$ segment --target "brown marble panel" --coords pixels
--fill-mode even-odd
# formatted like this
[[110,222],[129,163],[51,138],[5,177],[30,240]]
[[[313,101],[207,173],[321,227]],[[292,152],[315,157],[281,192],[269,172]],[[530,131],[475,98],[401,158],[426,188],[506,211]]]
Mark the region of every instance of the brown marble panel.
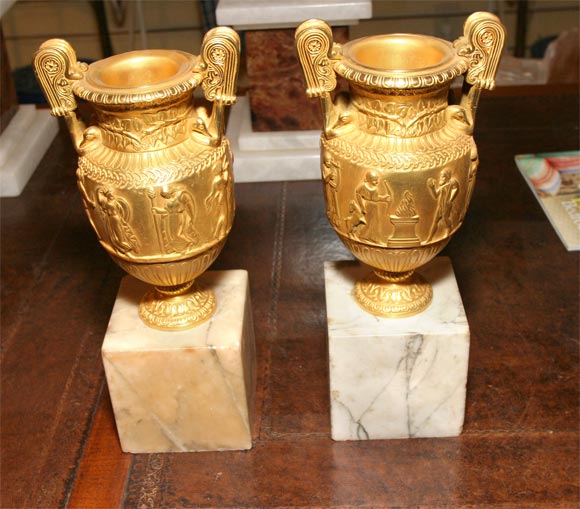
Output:
[[[321,129],[322,123],[319,103],[318,99],[310,99],[306,96],[303,76],[297,57],[294,40],[294,29],[247,31],[245,35],[247,70],[249,85],[249,93],[252,116],[252,127],[254,131],[275,131]],[[335,27],[333,30],[334,40],[340,44],[348,41],[348,27]],[[341,78],[337,87],[336,93],[349,87]]]

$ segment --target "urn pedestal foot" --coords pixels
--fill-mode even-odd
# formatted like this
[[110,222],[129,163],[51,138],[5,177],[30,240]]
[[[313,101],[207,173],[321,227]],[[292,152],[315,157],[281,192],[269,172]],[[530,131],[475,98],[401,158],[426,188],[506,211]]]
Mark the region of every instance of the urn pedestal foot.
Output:
[[438,257],[418,270],[421,276],[433,286],[433,299],[431,305],[422,313],[406,318],[382,318],[363,311],[355,300],[353,286],[369,269],[357,262],[325,262],[325,284],[328,326],[331,415],[331,432],[333,440],[355,440],[424,437],[446,437],[459,435],[463,427],[469,350],[469,328],[450,262],[447,257]]
[[431,285],[419,274],[413,271],[402,273],[392,273],[376,270],[356,283],[354,291],[356,302],[366,311],[372,314],[388,318],[399,318],[411,316],[420,313],[431,304],[433,293]]
[[128,276],[123,279],[115,304],[102,348],[102,356],[122,450],[133,453],[151,453],[193,451],[240,450],[251,449],[255,380],[255,347],[247,271],[239,270],[225,271],[209,271],[200,276],[199,281],[215,294],[216,308],[214,315],[198,326],[185,331],[159,331],[146,326],[138,315],[138,302],[148,285]]
[[156,287],[149,290],[143,297],[139,305],[139,315],[148,326],[156,329],[169,331],[189,329],[206,321],[214,314],[216,307],[216,300],[212,291],[203,284],[193,281],[185,284],[169,287]]

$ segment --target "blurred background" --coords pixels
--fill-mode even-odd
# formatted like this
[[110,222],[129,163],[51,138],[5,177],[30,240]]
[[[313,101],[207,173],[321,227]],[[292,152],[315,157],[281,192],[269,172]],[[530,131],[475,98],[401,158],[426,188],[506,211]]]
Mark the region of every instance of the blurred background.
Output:
[[[52,37],[66,38],[76,50],[79,59],[91,61],[133,49],[152,48],[172,48],[197,53],[204,32],[215,25],[215,10],[218,0],[17,0],[2,0],[4,13],[1,21],[8,61],[14,74],[20,102],[36,102],[34,81],[30,67],[32,56],[40,43]],[[537,69],[536,62],[527,59],[542,59],[550,42],[572,29],[571,46],[578,58],[577,38],[580,2],[567,0],[512,0],[460,1],[454,0],[410,1],[373,0],[373,17],[350,27],[350,38],[383,33],[406,32],[426,34],[452,40],[461,34],[463,21],[470,13],[480,10],[492,11],[499,15],[508,29],[507,53],[519,60],[506,59],[502,65],[509,72],[527,73],[527,81],[547,82],[546,69]],[[578,81],[577,63],[576,68],[568,71],[573,80]]]

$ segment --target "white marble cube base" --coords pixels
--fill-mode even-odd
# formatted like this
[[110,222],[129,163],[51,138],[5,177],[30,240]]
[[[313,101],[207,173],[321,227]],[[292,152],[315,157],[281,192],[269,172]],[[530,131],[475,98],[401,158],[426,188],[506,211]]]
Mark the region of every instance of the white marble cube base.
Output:
[[143,453],[250,449],[255,385],[255,347],[247,271],[242,270],[208,271],[200,277],[214,292],[217,303],[216,313],[208,321],[188,330],[167,332],[155,330],[145,325],[138,316],[138,303],[148,286],[129,276],[123,278],[102,348],[102,356],[122,449],[126,452]]
[[370,314],[361,309],[353,298],[354,282],[369,272],[370,268],[355,262],[325,262],[325,277],[329,349],[332,439],[337,440],[355,440],[424,437],[447,437],[460,435],[463,427],[469,350],[469,328],[449,258],[439,256],[418,271],[433,285],[433,301],[425,311],[412,317],[396,319],[381,318]]

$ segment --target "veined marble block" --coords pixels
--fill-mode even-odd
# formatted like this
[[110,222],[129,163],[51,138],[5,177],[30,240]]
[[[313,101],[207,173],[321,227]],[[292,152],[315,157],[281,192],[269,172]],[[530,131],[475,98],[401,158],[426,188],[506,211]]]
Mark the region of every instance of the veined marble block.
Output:
[[183,331],[158,331],[146,326],[138,316],[138,302],[148,286],[129,276],[123,278],[102,348],[102,356],[122,449],[126,452],[143,453],[250,449],[252,445],[253,404],[255,387],[255,347],[247,271],[241,270],[208,271],[199,278],[215,292],[217,307],[214,317],[194,328]]
[[325,262],[325,277],[329,348],[332,439],[337,440],[355,440],[424,437],[447,437],[460,435],[463,427],[469,350],[469,328],[451,264],[447,257],[437,257],[418,271],[433,285],[433,300],[430,306],[420,314],[406,318],[390,319],[377,317],[362,310],[354,300],[353,289],[355,281],[364,276],[370,269],[356,262]]

